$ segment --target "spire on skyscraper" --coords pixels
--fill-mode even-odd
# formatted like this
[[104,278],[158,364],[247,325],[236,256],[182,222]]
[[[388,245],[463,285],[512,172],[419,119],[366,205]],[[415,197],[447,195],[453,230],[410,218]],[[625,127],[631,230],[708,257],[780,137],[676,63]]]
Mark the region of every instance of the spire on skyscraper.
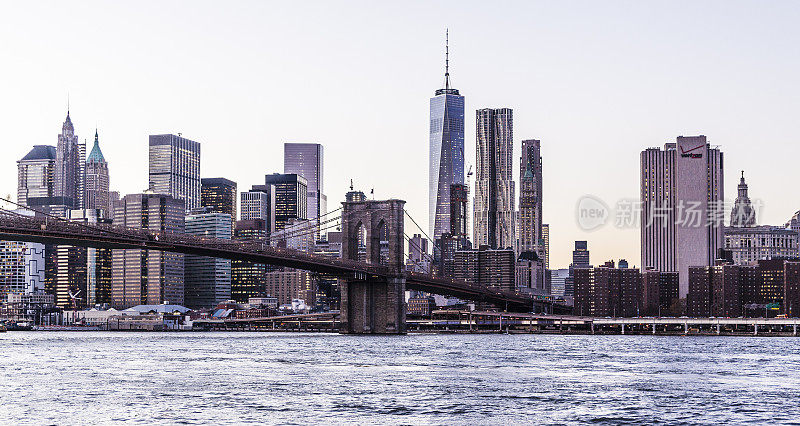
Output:
[[64,134],[68,134],[70,135],[74,134],[74,127],[70,117],[70,115],[69,108],[67,114],[65,121],[62,126],[62,131]]
[[450,87],[449,70],[449,29],[446,29],[446,62],[445,83],[445,89],[449,89]]
[[98,132],[96,128],[94,143],[92,150],[86,160],[87,163],[93,163],[91,162],[98,163],[105,162],[105,160],[101,150],[99,146],[99,141]]
[[451,89],[450,83],[449,64],[449,29],[446,29],[445,62],[445,81],[444,88],[436,90],[436,95],[447,94],[455,95],[459,95],[459,91],[455,89]]

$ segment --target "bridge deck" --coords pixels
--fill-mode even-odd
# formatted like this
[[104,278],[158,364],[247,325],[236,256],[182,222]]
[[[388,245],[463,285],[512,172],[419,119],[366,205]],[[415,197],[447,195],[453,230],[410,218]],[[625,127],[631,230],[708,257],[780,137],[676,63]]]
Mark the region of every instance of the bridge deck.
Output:
[[471,300],[492,303],[510,310],[528,311],[533,310],[545,311],[552,308],[553,303],[510,292],[505,292],[471,283],[422,274],[399,272],[387,266],[343,259],[338,259],[285,248],[272,247],[262,241],[221,239],[168,232],[158,232],[101,224],[88,224],[71,222],[55,218],[25,216],[3,210],[0,214],[0,240],[19,241],[115,249],[144,249],[213,257],[274,265],[334,275],[346,279],[357,279],[397,277],[405,277],[407,288]]

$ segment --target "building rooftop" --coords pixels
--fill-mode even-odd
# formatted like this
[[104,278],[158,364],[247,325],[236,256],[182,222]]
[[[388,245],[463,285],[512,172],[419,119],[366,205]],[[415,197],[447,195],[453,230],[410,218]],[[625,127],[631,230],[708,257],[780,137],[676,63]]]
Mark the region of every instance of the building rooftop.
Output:
[[35,160],[50,159],[54,160],[56,157],[56,149],[54,146],[46,145],[35,145],[30,152],[19,161]]
[[171,313],[177,311],[183,313],[190,311],[190,309],[180,305],[164,304],[160,304],[156,305],[138,305],[124,310],[127,312],[137,312],[141,314],[150,312],[165,313]]

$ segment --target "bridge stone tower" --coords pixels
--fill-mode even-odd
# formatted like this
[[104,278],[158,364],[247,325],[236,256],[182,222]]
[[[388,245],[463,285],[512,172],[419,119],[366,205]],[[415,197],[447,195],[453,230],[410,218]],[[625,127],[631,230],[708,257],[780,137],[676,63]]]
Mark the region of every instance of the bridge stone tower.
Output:
[[346,260],[355,260],[385,266],[388,271],[387,277],[370,275],[350,277],[344,284],[341,293],[341,332],[349,334],[402,334],[406,332],[405,311],[405,279],[403,270],[404,242],[404,209],[405,201],[394,199],[379,201],[348,197],[348,201],[343,203],[342,220],[342,258]]

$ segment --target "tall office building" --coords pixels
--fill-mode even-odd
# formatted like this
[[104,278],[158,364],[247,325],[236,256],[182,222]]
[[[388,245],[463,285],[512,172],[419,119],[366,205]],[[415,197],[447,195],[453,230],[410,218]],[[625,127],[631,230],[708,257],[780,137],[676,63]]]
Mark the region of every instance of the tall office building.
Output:
[[86,159],[87,148],[85,139],[81,144],[79,141],[78,147],[79,167],[78,196],[77,202],[75,203],[76,209],[84,209],[86,204],[86,168],[87,164]]
[[275,220],[276,202],[275,198],[276,190],[275,185],[255,185],[252,190],[241,192],[240,199],[241,221],[258,219],[264,221],[267,238],[271,232],[275,230]]
[[56,147],[45,145],[35,145],[24,157],[17,162],[18,166],[18,184],[17,203],[24,206],[29,206],[29,199],[42,198],[49,198],[54,196],[54,174],[56,154]]
[[520,169],[519,226],[519,243],[518,252],[536,252],[544,259],[544,241],[542,227],[542,160],[540,154],[540,140],[522,140],[522,153],[520,161]]
[[446,43],[446,62],[444,88],[436,90],[434,97],[430,98],[429,173],[429,221],[434,241],[438,240],[443,234],[449,231],[450,210],[451,206],[450,198],[451,184],[464,184],[464,97],[460,95],[458,90],[450,87],[449,68],[449,37]]
[[201,181],[201,206],[210,210],[211,213],[221,213],[229,215],[235,221],[237,217],[237,183],[224,178],[203,178]]
[[507,107],[500,109],[481,109],[476,112],[476,184],[474,204],[474,246],[488,245],[493,248],[515,248],[515,185],[512,174],[513,160],[513,111]]
[[63,197],[65,204],[71,208],[78,208],[78,202],[83,198],[79,194],[82,187],[82,164],[81,150],[76,133],[68,111],[66,119],[62,126],[62,131],[58,136],[58,142],[56,146],[56,155],[54,169],[54,197]]
[[317,224],[319,224],[319,217],[323,215],[327,212],[327,198],[324,194],[323,179],[323,145],[314,143],[284,143],[284,174],[296,174],[305,178],[307,182],[307,219],[316,219]]
[[458,240],[458,248],[460,249],[465,247],[467,243],[467,225],[468,221],[467,212],[467,206],[469,194],[467,185],[461,184],[453,184],[450,188],[450,219],[448,232]]
[[99,145],[98,133],[96,129],[94,144],[91,151],[86,160],[85,173],[85,208],[91,210],[102,210],[101,216],[107,218],[113,216],[113,211],[109,210],[111,205],[110,196],[110,180],[108,164],[103,155]]
[[[84,247],[63,245],[52,246],[52,252],[54,267],[54,281],[52,287],[56,306],[64,308],[76,308],[81,309],[91,307],[97,304],[111,303],[112,267],[112,250],[107,248]],[[76,209],[68,211],[68,220],[74,222],[93,224],[101,223],[110,224],[112,220],[104,218],[102,210],[94,209]]]
[[550,282],[551,294],[557,297],[561,297],[565,296],[566,286],[566,281],[569,275],[569,269],[565,268],[561,269],[557,269],[552,271]]
[[[277,173],[265,176],[265,182],[266,186],[273,185],[275,189],[275,229],[272,231],[280,231],[288,224],[291,219],[307,219],[307,209],[308,205],[307,201],[308,185],[307,181],[304,177],[297,174],[280,174]],[[254,186],[252,190],[266,190],[266,187]]]
[[[250,297],[262,297],[267,295],[265,292],[265,274],[273,268],[264,264],[250,262],[243,260],[231,260],[231,295],[232,299],[240,303],[246,303]],[[244,219],[236,222],[234,230],[234,239],[241,240],[260,240],[265,241],[268,237],[268,233],[266,221],[260,218],[254,218],[250,219]],[[244,191],[242,195],[247,194]]]
[[756,218],[754,209],[748,195],[748,186],[745,181],[744,175],[744,171],[742,171],[740,182],[737,188],[738,192],[731,214],[730,221],[730,226],[736,228],[751,227],[756,226]]
[[149,135],[149,180],[150,190],[157,194],[165,194],[184,202],[187,212],[200,206],[201,199],[200,156],[201,152],[200,143],[178,136],[170,134]]
[[428,242],[427,238],[423,238],[422,234],[414,234],[412,238],[409,241],[409,245],[408,260],[413,263],[418,263],[422,262],[429,261],[430,258],[428,252]]
[[575,241],[572,257],[572,262],[569,266],[568,276],[565,281],[565,296],[570,297],[574,295],[575,287],[575,276],[574,271],[578,268],[590,268],[590,259],[587,241]]
[[[175,253],[135,249],[114,249],[112,254],[113,262],[112,301],[115,308],[126,308],[141,304],[160,304],[166,302],[173,304],[184,304],[184,255]],[[182,233],[184,229],[185,206],[183,201],[164,194],[145,193],[125,195],[115,213],[114,224],[131,228],[148,230],[152,232],[175,232]]]
[[549,244],[550,240],[550,231],[549,224],[542,224],[542,237],[544,257],[544,263],[545,269],[549,269],[550,248]]
[[[187,307],[194,308],[210,308],[231,299],[231,260],[203,256],[185,255],[185,281],[184,302]],[[232,231],[232,223],[231,216],[226,213],[213,212],[211,208],[200,208],[191,212],[185,219],[185,234],[222,239],[231,239]]]
[[[31,294],[45,289],[45,249],[43,244],[37,243],[13,241],[0,241],[0,274],[3,278],[0,282],[0,300],[5,301],[8,294]],[[34,215],[31,211],[19,208],[15,213],[28,216]]]
[[722,247],[724,214],[723,207],[723,156],[721,151],[707,143],[706,136],[678,137],[676,143],[667,143],[663,149],[649,148],[641,152],[641,257],[643,270],[653,269],[664,272],[679,272],[679,298],[684,299],[688,293],[688,266],[710,266],[714,264],[718,248]]

